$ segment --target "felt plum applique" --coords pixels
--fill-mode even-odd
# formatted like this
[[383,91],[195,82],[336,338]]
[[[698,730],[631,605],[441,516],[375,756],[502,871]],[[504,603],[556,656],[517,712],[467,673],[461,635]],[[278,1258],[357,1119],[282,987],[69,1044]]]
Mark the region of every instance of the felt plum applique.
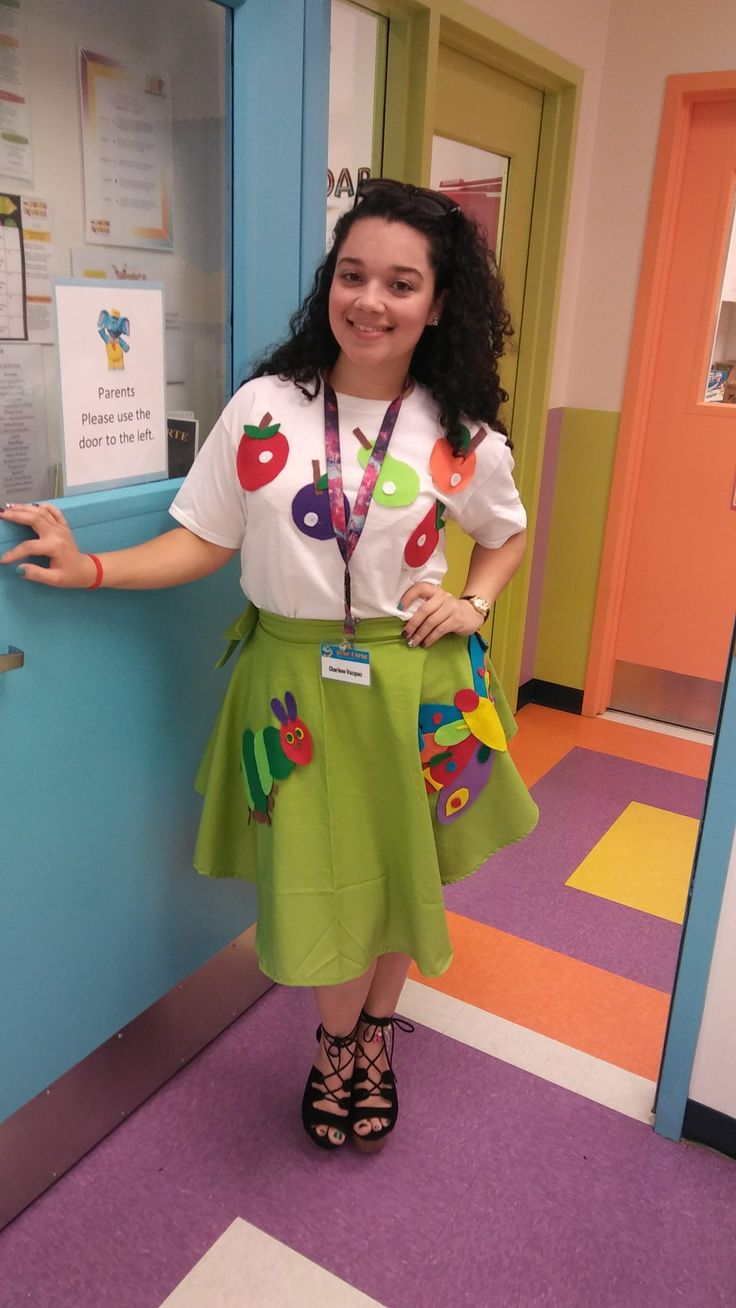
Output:
[[456,457],[448,440],[443,435],[435,442],[430,457],[430,471],[433,483],[437,490],[447,495],[457,494],[471,481],[476,469],[477,461],[475,451],[488,432],[481,425],[472,437],[468,428],[462,426],[463,440],[463,452]]
[[278,422],[273,423],[271,413],[265,413],[258,425],[245,424],[237,455],[237,474],[241,487],[247,491],[254,491],[272,482],[286,464],[289,452],[289,445],[286,436],[282,433]]
[[[292,502],[291,510],[293,519],[300,532],[313,539],[320,540],[332,539],[334,535],[329,503],[327,474],[320,475],[319,460],[312,460],[313,480],[298,491]],[[343,494],[343,501],[346,524],[350,516],[350,507],[347,499]]]
[[445,507],[439,500],[435,502],[410,537],[404,551],[404,559],[408,566],[414,568],[422,566],[433,554],[439,542],[439,533],[444,526],[444,520]]
[[[415,501],[419,493],[420,484],[418,474],[409,464],[394,458],[386,452],[374,492],[374,498],[377,503],[389,508],[406,507]],[[358,460],[362,468],[366,468],[375,443],[370,441],[359,428],[354,428],[354,434],[362,447],[358,454]]]

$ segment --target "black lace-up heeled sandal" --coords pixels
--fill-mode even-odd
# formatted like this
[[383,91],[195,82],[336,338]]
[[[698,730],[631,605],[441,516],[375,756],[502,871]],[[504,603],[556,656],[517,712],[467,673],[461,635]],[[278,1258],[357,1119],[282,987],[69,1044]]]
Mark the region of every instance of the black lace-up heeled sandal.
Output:
[[[395,1075],[392,1066],[394,1036],[396,1028],[411,1034],[415,1029],[412,1023],[400,1017],[374,1017],[363,1011],[360,1016],[358,1030],[362,1022],[365,1043],[358,1037],[355,1073],[353,1083],[349,1122],[351,1141],[360,1152],[370,1154],[379,1152],[383,1147],[398,1118],[398,1100]],[[363,1135],[355,1129],[359,1123],[368,1123],[372,1128]],[[388,1068],[382,1069],[377,1065],[385,1051]],[[387,1102],[378,1105],[368,1102],[373,1097],[379,1097]],[[357,1058],[366,1060],[366,1067],[357,1067]],[[371,1054],[367,1046],[376,1047],[376,1052]],[[377,1119],[382,1123],[378,1128],[373,1125]]]
[[[352,1032],[345,1036],[335,1036],[329,1033],[320,1025],[317,1030],[316,1039],[321,1041],[330,1064],[330,1071],[323,1072],[315,1064],[311,1069],[302,1100],[302,1122],[309,1137],[318,1147],[328,1150],[340,1149],[347,1139],[355,1056],[357,1045],[357,1023]],[[329,1133],[332,1128],[343,1133],[343,1141],[337,1142],[331,1139]],[[324,1107],[317,1107],[322,1101],[333,1104],[338,1111],[332,1111]],[[324,1134],[318,1134],[317,1127],[325,1127]]]

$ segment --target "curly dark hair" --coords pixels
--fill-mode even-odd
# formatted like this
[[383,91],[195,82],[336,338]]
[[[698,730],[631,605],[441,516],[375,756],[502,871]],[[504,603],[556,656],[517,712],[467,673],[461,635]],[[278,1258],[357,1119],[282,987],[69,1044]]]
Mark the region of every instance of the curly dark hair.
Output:
[[[504,301],[502,280],[481,228],[458,208],[448,204],[448,197],[385,179],[380,186],[367,190],[353,209],[343,214],[336,223],[332,246],[316,272],[313,286],[300,309],[291,317],[289,338],[266,354],[255,366],[247,379],[273,374],[294,382],[311,399],[319,395],[321,373],[330,371],[340,352],[328,320],[328,297],[340,248],[354,224],[364,218],[379,217],[391,222],[402,222],[422,233],[428,240],[437,293],[446,292],[439,326],[426,328],[416,345],[410,369],[412,377],[429,391],[439,408],[440,422],[455,453],[460,454],[467,448],[468,434],[461,421],[462,415],[507,433],[497,414],[508,397],[499,382],[498,363],[513,329]],[[433,193],[442,204],[431,201]]]

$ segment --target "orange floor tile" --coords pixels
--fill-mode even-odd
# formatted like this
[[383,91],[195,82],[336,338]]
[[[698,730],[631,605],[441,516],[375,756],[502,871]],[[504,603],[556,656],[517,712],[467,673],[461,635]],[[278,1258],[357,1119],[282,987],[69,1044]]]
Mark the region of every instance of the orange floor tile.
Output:
[[652,1080],[656,1081],[670,1000],[667,994],[451,912],[447,916],[456,957],[450,969],[440,978],[425,979],[414,968],[409,975],[427,985],[487,1011]]
[[711,752],[709,745],[598,718],[587,718],[531,704],[522,709],[517,716],[519,729],[509,748],[526,785],[532,786],[573,748],[580,747],[698,778],[707,778]]

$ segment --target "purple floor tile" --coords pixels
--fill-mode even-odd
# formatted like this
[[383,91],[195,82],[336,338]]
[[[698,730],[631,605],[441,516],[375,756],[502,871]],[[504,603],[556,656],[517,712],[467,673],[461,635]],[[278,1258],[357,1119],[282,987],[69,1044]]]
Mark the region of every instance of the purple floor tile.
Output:
[[705,785],[700,780],[576,747],[535,786],[532,792],[541,810],[538,829],[524,840],[497,853],[478,874],[446,890],[447,906],[455,912],[668,993],[674,977],[681,926],[566,886],[565,881],[633,800],[693,817],[700,817]]
[[0,1236],[0,1308],[156,1308],[236,1216],[246,1219],[391,1308],[475,1305],[641,1306],[670,1303],[696,1308],[734,1302],[736,1165],[710,1152],[661,1140],[643,1125],[422,1027],[396,1047],[402,1112],[396,1136],[384,1153],[368,1160],[350,1150],[336,1156],[321,1154],[303,1135],[297,1114],[302,1085],[314,1050],[311,997],[304,992],[273,990]]

